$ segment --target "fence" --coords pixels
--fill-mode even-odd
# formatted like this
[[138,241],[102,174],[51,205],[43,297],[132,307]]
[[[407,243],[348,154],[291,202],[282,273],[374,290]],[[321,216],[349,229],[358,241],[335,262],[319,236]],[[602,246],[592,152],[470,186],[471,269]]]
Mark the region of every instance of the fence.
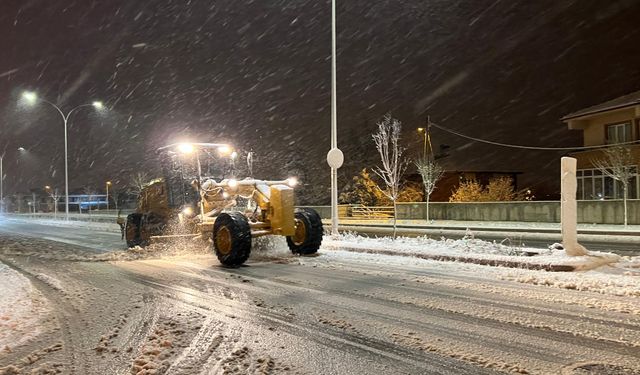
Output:
[[[429,204],[429,218],[435,220],[484,221],[554,222],[560,222],[560,201],[518,201],[516,202],[484,202],[480,203],[470,202],[461,203],[455,202],[435,202]],[[578,201],[578,210],[577,214],[579,223],[615,224],[623,224],[624,216],[623,200],[590,200],[588,201]],[[426,219],[426,203],[419,202],[398,203],[398,219]],[[640,224],[640,200],[628,200],[628,214],[629,224]],[[340,205],[339,209],[340,217],[351,218],[357,218],[353,211],[359,206]],[[331,218],[330,206],[316,206],[312,208],[317,210],[322,218]]]

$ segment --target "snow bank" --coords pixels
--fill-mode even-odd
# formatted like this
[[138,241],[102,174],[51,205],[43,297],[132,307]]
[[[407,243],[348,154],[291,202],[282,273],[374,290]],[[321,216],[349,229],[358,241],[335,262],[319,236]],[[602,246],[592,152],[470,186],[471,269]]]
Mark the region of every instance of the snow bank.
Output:
[[439,240],[423,237],[410,238],[404,237],[379,237],[373,238],[347,233],[337,237],[325,236],[322,248],[326,250],[342,250],[418,257],[427,259],[457,261],[521,268],[543,269],[559,271],[585,270],[594,268],[620,260],[620,256],[610,253],[590,252],[588,256],[570,257],[562,250],[529,248],[522,246],[485,241],[473,238],[472,232],[463,238],[456,240],[443,238]]
[[4,264],[0,262],[0,352],[5,351],[9,351],[14,347],[18,346],[35,337],[40,333],[40,322],[49,314],[50,310],[46,301],[43,297],[32,285],[28,279]]

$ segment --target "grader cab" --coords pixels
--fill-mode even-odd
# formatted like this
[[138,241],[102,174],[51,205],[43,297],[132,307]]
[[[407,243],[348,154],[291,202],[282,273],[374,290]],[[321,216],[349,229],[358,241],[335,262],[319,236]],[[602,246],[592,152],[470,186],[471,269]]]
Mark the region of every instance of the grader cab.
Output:
[[294,208],[294,188],[297,181],[293,178],[272,181],[251,178],[237,179],[235,164],[237,155],[227,144],[197,143],[193,144],[174,144],[158,149],[163,167],[163,177],[150,181],[141,189],[135,212],[125,218],[117,218],[129,247],[145,246],[152,241],[180,237],[211,240],[213,250],[222,264],[229,266],[238,266],[245,262],[250,255],[253,238],[269,235],[285,236],[288,246],[293,253],[304,255],[316,253],[321,244],[323,232],[322,223],[318,214],[312,208]]

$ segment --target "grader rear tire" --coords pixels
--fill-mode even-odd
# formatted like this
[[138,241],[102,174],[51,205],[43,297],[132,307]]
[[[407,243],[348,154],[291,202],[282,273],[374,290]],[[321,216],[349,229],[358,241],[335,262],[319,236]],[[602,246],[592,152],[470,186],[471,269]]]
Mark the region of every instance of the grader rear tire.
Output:
[[287,236],[287,243],[289,248],[294,254],[307,255],[315,254],[321,245],[323,233],[323,227],[321,219],[317,212],[315,210],[308,208],[295,208],[295,214],[296,228],[294,236]]
[[124,230],[126,242],[128,247],[131,248],[138,246],[145,246],[146,242],[143,237],[143,226],[144,224],[143,215],[139,213],[133,213],[128,215],[126,221]]
[[242,265],[248,258],[250,254],[252,239],[250,226],[246,217],[242,214],[238,212],[232,212],[228,213],[223,213],[218,216],[215,221],[213,231],[213,247],[219,260],[224,266],[235,267]]

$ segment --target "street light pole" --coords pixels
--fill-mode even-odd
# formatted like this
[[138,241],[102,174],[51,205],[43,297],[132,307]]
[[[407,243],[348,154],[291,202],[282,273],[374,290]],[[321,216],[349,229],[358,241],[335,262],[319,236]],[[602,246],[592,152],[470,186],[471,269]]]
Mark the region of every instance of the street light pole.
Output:
[[[423,160],[425,161],[430,160],[432,159],[433,149],[431,143],[430,135],[430,131],[431,125],[429,116],[427,116],[427,121],[426,128],[422,128],[422,127],[417,128],[418,133],[424,133],[423,150]],[[429,148],[429,159],[427,159],[427,148]]]
[[103,109],[103,102],[95,101],[92,103],[83,104],[75,107],[70,110],[65,114],[57,105],[45,99],[39,99],[35,93],[31,92],[23,92],[23,98],[27,100],[30,104],[34,104],[38,100],[48,104],[58,111],[62,118],[64,123],[64,147],[65,169],[65,220],[69,221],[69,195],[68,172],[68,120],[73,112],[83,107],[92,106],[99,110]]
[[107,212],[109,209],[109,186],[111,185],[111,181],[107,181],[106,184],[106,200],[107,206],[106,205]]
[[425,150],[427,146],[428,143],[429,151],[429,159],[432,160],[434,156],[433,153],[433,148],[431,142],[431,136],[430,132],[431,128],[430,116],[427,116],[427,125],[425,133]]
[[331,81],[332,86],[331,95],[331,149],[327,155],[327,161],[331,169],[331,232],[334,236],[338,235],[338,196],[337,171],[342,165],[345,157],[337,145],[337,99],[336,76],[336,15],[335,0],[332,0],[332,48]]
[[423,160],[426,161],[427,159],[427,131],[425,128],[419,127],[421,128],[417,128],[418,133],[424,133],[423,150]]

